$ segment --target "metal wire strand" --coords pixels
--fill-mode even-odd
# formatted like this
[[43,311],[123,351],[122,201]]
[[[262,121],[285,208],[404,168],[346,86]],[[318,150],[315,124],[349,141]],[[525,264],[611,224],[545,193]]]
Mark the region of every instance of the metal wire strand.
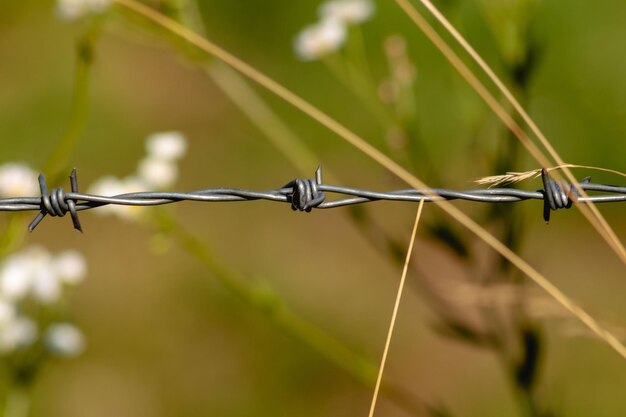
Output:
[[[551,211],[571,207],[573,203],[593,202],[597,203],[626,202],[626,187],[591,183],[589,176],[577,185],[583,190],[601,192],[605,194],[586,197],[579,197],[574,186],[566,183],[558,183],[550,178],[546,169],[542,170],[543,190],[531,191],[508,188],[495,188],[464,190],[432,189],[425,190],[407,189],[382,192],[334,185],[323,184],[321,167],[317,167],[314,179],[294,179],[281,188],[264,191],[257,191],[234,188],[212,188],[188,192],[140,192],[111,196],[85,194],[79,193],[76,169],[72,171],[70,178],[71,192],[65,192],[60,187],[48,192],[44,174],[39,175],[39,184],[41,195],[37,197],[24,197],[0,198],[0,211],[40,211],[27,228],[32,232],[47,215],[62,217],[69,212],[75,229],[83,232],[77,212],[107,205],[150,206],[168,204],[183,201],[218,202],[265,200],[290,203],[292,210],[309,212],[313,209],[327,209],[382,200],[413,202],[457,199],[488,203],[503,203],[516,202],[534,199],[544,201],[543,216],[545,221],[549,223]],[[326,193],[341,194],[343,198],[326,201]]]

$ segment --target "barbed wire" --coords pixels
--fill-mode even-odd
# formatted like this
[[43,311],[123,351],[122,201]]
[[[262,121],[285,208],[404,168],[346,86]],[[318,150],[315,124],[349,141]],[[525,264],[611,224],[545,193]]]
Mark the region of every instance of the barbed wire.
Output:
[[[530,191],[510,188],[494,188],[463,190],[459,191],[435,188],[426,190],[405,189],[382,192],[327,184],[322,183],[322,169],[318,166],[313,179],[296,179],[277,189],[258,191],[234,188],[212,188],[188,192],[137,192],[111,196],[84,194],[79,192],[76,169],[72,171],[70,178],[71,192],[66,192],[61,188],[55,188],[49,193],[44,174],[39,174],[39,184],[41,195],[37,197],[22,197],[0,198],[0,211],[40,211],[28,226],[29,231],[33,231],[46,215],[62,217],[70,213],[74,228],[82,232],[82,228],[77,212],[107,205],[150,206],[169,204],[183,201],[222,202],[265,200],[287,203],[291,205],[292,210],[309,212],[313,209],[327,209],[382,200],[411,202],[445,200],[465,200],[488,203],[509,203],[530,200],[544,200],[543,215],[545,222],[549,223],[551,210],[570,208],[574,202],[591,202],[595,203],[626,202],[626,187],[602,184],[591,184],[589,176],[575,186],[564,182],[559,183],[550,178],[546,169],[542,169],[543,190]],[[578,196],[577,188],[587,191],[602,192],[606,194],[583,197]],[[327,201],[326,193],[340,194],[348,197]]]

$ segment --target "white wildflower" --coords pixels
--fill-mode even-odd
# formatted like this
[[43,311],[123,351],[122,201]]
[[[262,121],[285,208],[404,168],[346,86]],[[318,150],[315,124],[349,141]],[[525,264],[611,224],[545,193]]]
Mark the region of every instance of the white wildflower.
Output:
[[165,132],[155,133],[149,136],[146,141],[146,146],[149,157],[169,161],[177,160],[181,158],[185,155],[187,147],[187,141],[185,137],[182,133],[174,131]]
[[[89,188],[88,193],[98,195],[106,196],[111,197],[123,194],[127,191],[122,180],[116,177],[112,176],[104,176],[91,184]],[[103,211],[100,208],[99,211]]]
[[60,18],[64,20],[75,20],[91,13],[103,13],[109,6],[111,0],[57,0],[57,13]]
[[30,295],[39,301],[45,304],[56,302],[61,297],[63,284],[77,284],[83,280],[86,273],[86,263],[83,257],[78,252],[72,251],[63,252],[54,257],[42,247],[36,246],[31,246],[18,253],[9,256],[0,266],[0,324],[2,315],[2,300],[14,302],[19,301]]
[[15,304],[7,300],[0,300],[0,328],[5,326],[15,318],[16,314],[16,308]]
[[38,176],[36,172],[32,170],[29,166],[23,163],[7,163],[0,166],[0,196],[9,197],[35,196],[39,194],[38,181]]
[[[178,167],[175,162],[185,155],[187,147],[186,139],[182,133],[174,131],[151,134],[146,141],[146,147],[148,155],[139,162],[136,173],[124,179],[120,179],[113,176],[105,176],[93,183],[89,189],[89,194],[112,197],[124,194],[149,191],[168,188],[174,184],[178,177]],[[132,206],[111,204],[98,209],[99,213],[116,215],[127,220],[137,220],[145,210],[145,206]]]
[[37,286],[47,286],[47,280],[57,281],[56,277],[51,267],[51,263],[52,257],[46,250],[38,246],[32,246],[19,253],[9,256],[3,264],[0,270],[0,292],[4,298],[15,301],[24,298],[33,288],[37,280]]
[[[106,196],[110,197],[135,192],[147,191],[146,186],[139,178],[131,176],[124,179],[120,179],[112,176],[105,176],[93,183],[87,193],[98,195]],[[144,207],[136,206],[114,205],[109,205],[100,208],[96,211],[102,214],[114,214],[121,218],[128,220],[135,220],[142,214]]]
[[68,323],[56,323],[48,327],[45,333],[44,342],[48,350],[60,356],[71,357],[76,356],[83,352],[86,344],[84,335],[78,328]]
[[7,258],[0,269],[0,293],[6,299],[14,301],[24,298],[30,289],[32,281],[28,266],[21,255],[12,255]]
[[319,14],[323,21],[327,19],[337,20],[347,25],[352,25],[361,23],[369,19],[374,12],[374,3],[369,0],[332,0],[320,5]]
[[52,267],[52,263],[44,267],[37,268],[34,272],[31,291],[33,297],[42,304],[51,304],[57,302],[60,298],[62,294],[62,286],[58,276]]
[[17,349],[25,348],[33,344],[37,338],[38,332],[36,323],[27,317],[18,317],[8,323],[0,329],[0,352],[5,353],[9,353]]
[[149,156],[140,161],[138,168],[138,177],[147,185],[154,188],[163,189],[170,187],[176,182],[178,175],[178,166],[172,161]]
[[85,259],[79,252],[72,250],[68,250],[57,255],[53,261],[56,272],[63,283],[75,285],[83,281],[86,275],[87,267]]
[[53,267],[53,258],[49,252],[42,248],[37,246],[33,246],[20,253],[23,262],[28,274],[27,280],[30,284],[30,290],[35,299],[43,303],[51,303],[56,301],[60,298],[62,289],[56,272]]
[[337,50],[343,46],[346,38],[346,29],[343,23],[336,19],[325,19],[318,23],[304,28],[297,36],[294,43],[294,48],[296,53],[299,58],[305,61],[312,61]]
[[[74,251],[68,251],[62,252],[56,256],[52,256],[47,250],[39,246],[32,246],[9,256],[0,266],[0,354],[7,354],[32,345],[38,337],[38,325],[28,317],[18,315],[18,309],[22,304],[22,300],[26,300],[26,307],[32,300],[44,305],[56,302],[60,299],[63,289],[63,283],[74,284],[80,282],[86,274],[86,265],[82,256]],[[80,342],[68,342],[67,346],[80,346]]]

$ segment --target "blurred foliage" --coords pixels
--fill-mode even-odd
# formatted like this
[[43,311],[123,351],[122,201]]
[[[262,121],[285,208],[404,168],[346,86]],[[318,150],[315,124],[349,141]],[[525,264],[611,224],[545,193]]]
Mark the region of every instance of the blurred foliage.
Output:
[[[88,351],[75,361],[48,363],[34,388],[32,416],[196,416],[365,415],[371,390],[267,317],[285,307],[376,364],[381,351],[403,253],[415,208],[408,204],[378,203],[362,209],[322,211],[305,216],[268,203],[212,205],[178,204],[151,227],[83,214],[84,236],[72,233],[68,219],[49,219],[28,237],[15,231],[27,220],[2,214],[0,223],[6,230],[2,247],[36,242],[54,250],[77,248],[88,258],[90,277],[74,294],[75,316],[88,338]],[[143,138],[155,131],[178,129],[190,137],[190,154],[181,164],[180,190],[222,185],[269,189],[316,168],[288,159],[222,91],[203,67],[213,61],[130,13],[111,12],[105,18],[63,22],[55,17],[53,1],[0,2],[0,162],[23,161],[61,177],[74,165],[84,186],[105,175],[128,175],[143,153]],[[318,2],[202,0],[191,13],[192,0],[146,2],[193,27],[335,117],[404,164],[433,187],[466,188],[472,179],[507,169],[523,170],[536,168],[464,82],[392,2],[379,2],[373,19],[348,32],[349,43],[338,59],[354,60],[355,39],[360,36],[369,69],[359,75],[333,72],[335,61],[298,62],[291,46],[297,32],[317,19]],[[429,291],[417,283],[425,276],[435,282],[459,279],[515,275],[492,259],[494,255],[436,210],[428,207],[410,285],[419,294],[404,300],[385,378],[411,398],[424,399],[455,416],[539,415],[543,409],[564,416],[614,416],[624,412],[625,365],[607,347],[572,335],[570,319],[530,321],[519,313],[517,356],[503,357],[489,353],[498,343],[459,322],[462,311],[433,309]],[[626,96],[624,47],[626,4],[618,0],[598,3],[522,0],[463,2],[450,0],[441,3],[443,11],[514,90],[567,162],[624,170]],[[623,266],[575,210],[558,212],[549,228],[542,224],[540,204],[490,208],[460,202],[458,206],[477,217],[565,291],[599,317],[618,324],[625,313]],[[388,190],[403,185],[380,167],[271,94],[253,87],[256,93],[341,184]],[[393,74],[393,56],[389,53],[391,34],[404,41],[403,55],[416,73],[395,107],[386,101],[370,103]],[[213,278],[215,272],[184,247],[196,240],[247,287],[255,290],[244,303]],[[600,207],[620,237],[626,226],[621,205]],[[174,217],[195,237],[178,241],[162,218]],[[407,412],[387,397],[376,415],[405,416]],[[520,389],[529,391],[540,410],[519,408]],[[615,177],[593,172],[594,181],[615,183]],[[457,331],[456,340],[439,334]],[[361,82],[370,82],[372,90],[364,91]],[[250,304],[266,308],[262,314]]]

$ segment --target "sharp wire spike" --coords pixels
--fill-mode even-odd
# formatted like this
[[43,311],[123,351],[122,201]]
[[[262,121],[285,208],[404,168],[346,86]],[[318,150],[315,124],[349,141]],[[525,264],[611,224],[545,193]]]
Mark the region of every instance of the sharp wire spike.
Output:
[[[578,193],[576,188],[570,184],[566,183],[559,184],[557,181],[551,179],[546,168],[542,168],[541,175],[544,188],[542,192],[544,196],[544,201],[543,216],[547,225],[550,219],[550,211],[558,210],[563,208],[567,209],[571,208],[574,203],[579,201]],[[589,184],[591,177],[585,177],[579,184],[581,188]]]
[[[68,212],[70,212],[74,228],[82,233],[83,232],[78,215],[78,211],[75,199],[69,198],[62,188],[55,188],[49,193],[44,173],[40,173],[38,177],[40,192],[39,212],[31,222],[28,227],[30,233],[39,225],[46,215],[62,217]],[[70,176],[71,191],[73,195],[79,194],[76,169],[74,168]]]

